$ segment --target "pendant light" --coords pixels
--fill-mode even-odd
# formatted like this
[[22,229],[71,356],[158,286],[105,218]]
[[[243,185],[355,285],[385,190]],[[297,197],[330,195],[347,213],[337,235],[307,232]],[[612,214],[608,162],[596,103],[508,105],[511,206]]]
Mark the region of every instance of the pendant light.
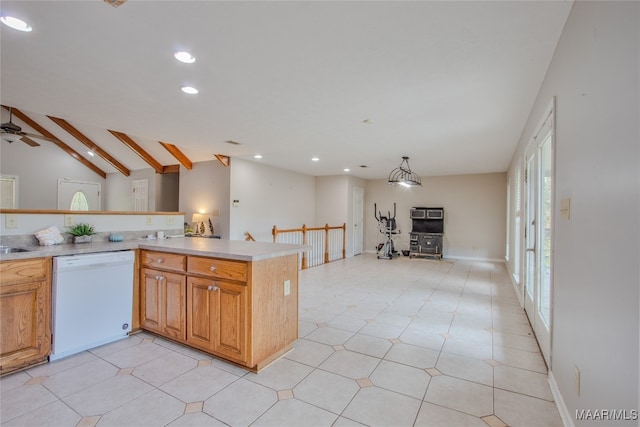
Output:
[[399,166],[391,171],[388,178],[388,183],[391,185],[397,186],[399,185],[405,187],[422,186],[421,179],[416,173],[412,172],[410,168],[408,163],[409,157],[403,156],[402,159],[403,159]]

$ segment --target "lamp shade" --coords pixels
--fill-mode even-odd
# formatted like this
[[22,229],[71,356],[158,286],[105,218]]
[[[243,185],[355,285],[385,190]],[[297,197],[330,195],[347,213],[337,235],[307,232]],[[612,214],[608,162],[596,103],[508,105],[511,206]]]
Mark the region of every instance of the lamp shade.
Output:
[[202,222],[203,220],[203,215],[199,213],[194,213],[192,217],[191,222]]

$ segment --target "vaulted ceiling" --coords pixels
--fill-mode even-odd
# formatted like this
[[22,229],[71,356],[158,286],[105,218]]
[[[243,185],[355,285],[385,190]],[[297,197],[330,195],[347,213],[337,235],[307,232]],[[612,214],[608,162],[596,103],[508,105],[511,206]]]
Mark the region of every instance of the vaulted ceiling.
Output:
[[[367,179],[383,178],[408,155],[412,169],[422,176],[505,171],[548,66],[572,3],[568,1],[289,1],[128,1],[116,8],[101,1],[1,1],[1,13],[26,20],[34,29],[26,34],[1,25],[0,104],[15,108],[106,173],[154,167],[159,173],[174,165],[215,159],[215,153],[245,159],[312,175],[350,174]],[[111,160],[86,155],[87,145],[70,127],[102,149]],[[179,50],[187,50],[197,58],[193,64],[178,63],[172,55]],[[13,121],[26,131],[43,134],[14,113]],[[189,95],[180,91],[184,84],[198,88],[198,95]],[[156,165],[130,147],[128,140],[150,156]],[[2,108],[2,123],[9,120],[9,112]]]

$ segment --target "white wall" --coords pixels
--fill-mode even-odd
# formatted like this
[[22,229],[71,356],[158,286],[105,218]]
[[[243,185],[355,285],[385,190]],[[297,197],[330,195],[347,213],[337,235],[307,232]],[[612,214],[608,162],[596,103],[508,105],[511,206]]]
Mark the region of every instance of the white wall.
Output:
[[[245,240],[244,232],[249,231],[257,241],[272,241],[271,229],[275,225],[279,228],[298,228],[305,224],[309,225],[315,223],[315,182],[314,177],[267,166],[254,162],[233,158],[231,164],[230,193],[230,201],[231,219],[229,238],[233,240]],[[237,207],[233,207],[233,200],[238,200]]]
[[[523,151],[552,96],[556,96],[556,163],[553,296],[551,370],[571,419],[577,409],[638,409],[639,399],[640,271],[640,213],[639,102],[640,2],[575,2],[514,157],[510,172],[521,159]],[[560,199],[571,198],[570,220],[559,218]],[[576,392],[574,370],[575,365],[581,370],[581,395]],[[637,425],[637,421],[609,422],[605,425]]]
[[52,143],[47,141],[39,141],[40,147],[31,147],[20,141],[16,141],[10,144],[3,139],[0,143],[0,173],[4,175],[18,175],[18,209],[57,209],[58,179],[67,178],[74,180],[100,183],[102,187],[101,207],[105,208],[105,190],[106,180],[74,159]]
[[[216,210],[219,211],[219,216],[210,216],[214,229],[214,233],[224,239],[228,239],[230,234],[230,222],[229,199],[231,168],[223,166],[218,160],[193,163],[193,168],[189,170],[181,166],[180,170],[179,193],[179,210],[185,214],[185,220],[191,225],[192,214],[200,212],[212,213]],[[205,222],[206,230],[209,235],[208,223]]]
[[409,236],[412,226],[409,210],[413,207],[444,207],[445,213],[443,257],[478,259],[500,260],[504,258],[506,209],[506,173],[501,173],[422,177],[423,186],[409,189],[390,186],[386,179],[368,181],[365,193],[365,250],[370,252],[374,250],[377,243],[383,241],[384,237],[377,229],[377,222],[374,216],[374,203],[384,216],[389,210],[393,216],[393,203],[396,202],[396,224],[401,233],[393,238],[395,247],[398,251],[409,249]]
[[316,223],[312,226],[322,226],[326,224],[333,226],[339,226],[346,223],[346,244],[345,251],[347,257],[353,256],[353,223],[354,219],[353,206],[353,188],[358,187],[363,189],[367,186],[365,180],[349,176],[344,175],[340,176],[324,176],[315,178],[315,187],[316,193],[315,206]]

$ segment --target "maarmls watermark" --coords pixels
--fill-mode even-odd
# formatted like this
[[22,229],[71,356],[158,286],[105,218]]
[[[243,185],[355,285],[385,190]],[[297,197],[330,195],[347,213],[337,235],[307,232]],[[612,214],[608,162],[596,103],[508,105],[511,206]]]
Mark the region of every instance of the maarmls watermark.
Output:
[[585,420],[610,421],[631,421],[638,420],[638,416],[639,414],[637,409],[628,410],[626,409],[580,409],[576,411],[576,420],[581,421]]

